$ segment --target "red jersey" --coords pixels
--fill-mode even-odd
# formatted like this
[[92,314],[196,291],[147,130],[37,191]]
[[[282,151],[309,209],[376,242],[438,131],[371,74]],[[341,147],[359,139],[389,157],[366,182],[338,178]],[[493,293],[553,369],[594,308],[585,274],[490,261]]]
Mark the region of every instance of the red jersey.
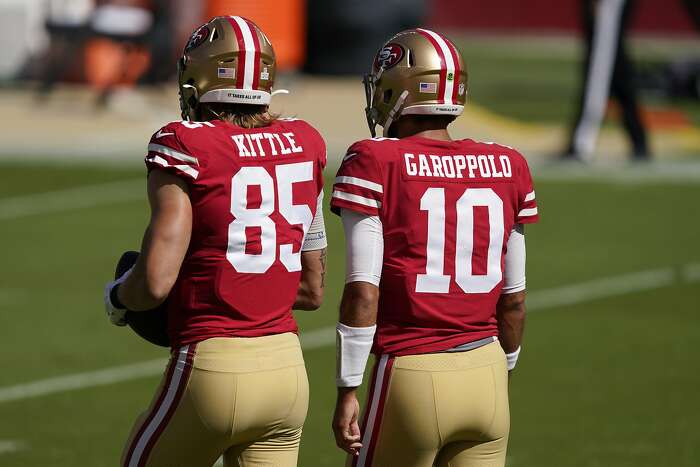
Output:
[[265,128],[245,129],[220,120],[205,122],[172,122],[155,133],[150,140],[146,162],[148,170],[165,170],[185,180],[189,186],[193,220],[190,245],[168,302],[168,327],[172,346],[177,347],[215,337],[251,337],[297,331],[292,309],[301,275],[300,248],[315,214],[323,183],[322,172],[326,162],[325,143],[317,131],[303,120],[277,120]]
[[497,336],[496,307],[503,284],[504,263],[507,241],[514,224],[537,222],[538,215],[531,175],[526,160],[514,149],[497,144],[477,142],[469,139],[447,142],[413,136],[401,139],[378,138],[355,143],[344,158],[335,180],[331,204],[332,210],[348,209],[380,218],[383,226],[384,252],[374,353],[401,355],[437,352],[490,336]]

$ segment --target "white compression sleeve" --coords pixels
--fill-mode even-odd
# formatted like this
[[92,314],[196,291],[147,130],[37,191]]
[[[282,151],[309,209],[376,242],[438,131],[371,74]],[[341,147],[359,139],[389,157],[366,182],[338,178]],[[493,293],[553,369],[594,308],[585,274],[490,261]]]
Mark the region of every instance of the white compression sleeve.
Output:
[[344,228],[346,241],[346,283],[362,281],[378,286],[380,281],[383,261],[384,244],[382,223],[378,216],[370,216],[346,209],[341,209],[341,216]]
[[309,251],[323,249],[327,247],[327,242],[324,219],[323,212],[323,191],[321,191],[317,199],[317,206],[316,213],[302,244],[301,251]]
[[525,272],[526,254],[524,230],[522,224],[516,224],[510,234],[507,245],[507,250],[505,258],[505,267],[504,282],[501,294],[506,294],[518,292],[526,289],[526,277]]

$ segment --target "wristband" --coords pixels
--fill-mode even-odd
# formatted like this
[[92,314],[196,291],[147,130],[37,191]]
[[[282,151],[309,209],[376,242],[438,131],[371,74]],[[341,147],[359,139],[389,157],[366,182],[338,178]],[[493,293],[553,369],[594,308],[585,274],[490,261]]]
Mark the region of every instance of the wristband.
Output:
[[338,322],[336,329],[337,366],[336,379],[336,383],[338,387],[356,387],[361,385],[367,360],[373,344],[374,336],[376,329],[376,325],[368,327],[350,327]]
[[506,354],[507,363],[507,367],[508,371],[509,371],[513,370],[516,365],[521,349],[520,345],[514,352]]
[[124,310],[127,308],[123,304],[119,299],[117,293],[121,283],[118,283],[114,285],[110,291],[109,298],[114,309]]

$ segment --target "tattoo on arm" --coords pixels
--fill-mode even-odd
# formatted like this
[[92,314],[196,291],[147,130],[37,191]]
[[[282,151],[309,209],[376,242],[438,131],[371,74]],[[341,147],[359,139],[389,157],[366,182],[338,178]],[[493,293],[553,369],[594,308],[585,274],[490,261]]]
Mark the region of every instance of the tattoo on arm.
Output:
[[325,287],[326,262],[327,260],[327,249],[323,249],[322,251],[319,259],[321,263],[322,268],[321,277],[321,288]]

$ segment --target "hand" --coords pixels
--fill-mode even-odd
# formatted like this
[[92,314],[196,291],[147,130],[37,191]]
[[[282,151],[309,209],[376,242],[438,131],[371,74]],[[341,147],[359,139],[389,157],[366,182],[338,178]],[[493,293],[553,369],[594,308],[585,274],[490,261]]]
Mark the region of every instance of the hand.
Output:
[[117,326],[126,326],[126,315],[127,309],[125,308],[118,307],[113,303],[111,298],[112,290],[118,285],[122,284],[130,274],[133,268],[131,268],[115,281],[110,282],[105,286],[104,295],[105,311],[111,323]]
[[359,414],[359,403],[356,396],[356,388],[339,388],[337,402],[333,422],[333,429],[337,446],[354,456],[358,456],[360,448],[362,447],[360,430],[358,422]]

